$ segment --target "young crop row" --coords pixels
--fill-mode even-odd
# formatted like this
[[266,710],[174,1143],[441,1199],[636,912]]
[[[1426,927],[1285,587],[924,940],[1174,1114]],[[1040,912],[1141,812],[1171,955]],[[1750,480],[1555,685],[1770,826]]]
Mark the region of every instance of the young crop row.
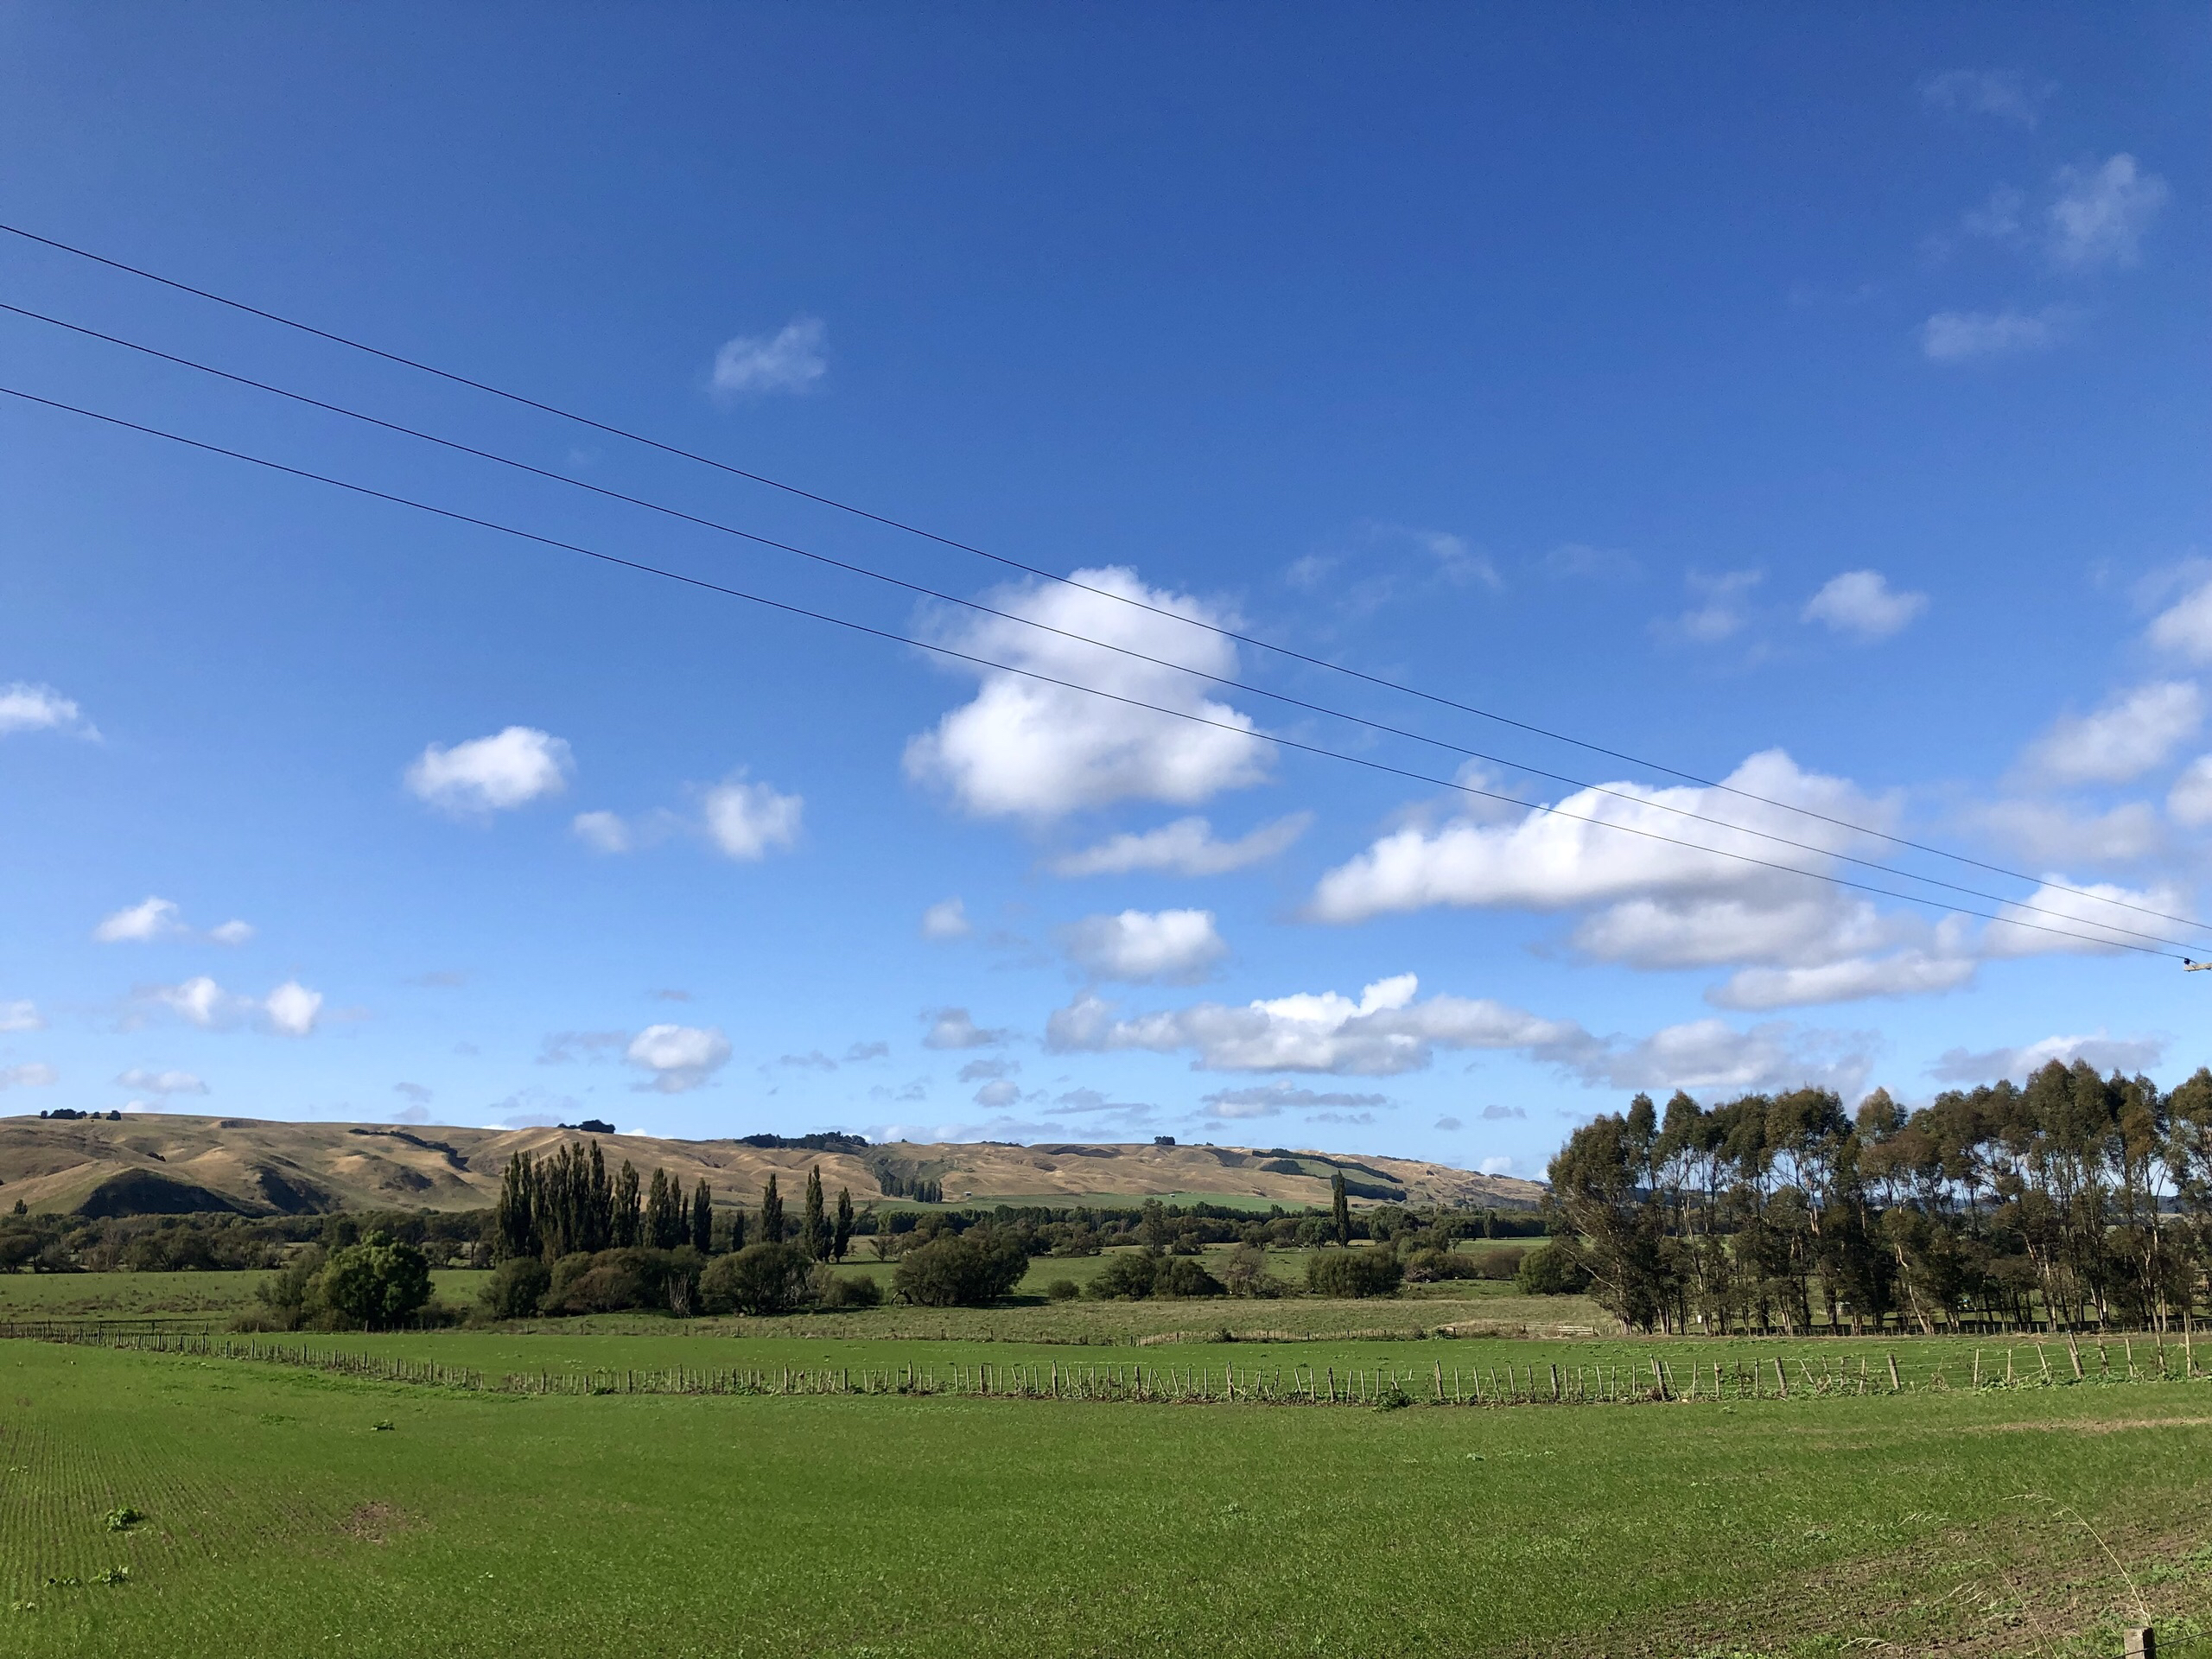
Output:
[[2077,1344],[2060,1349],[2057,1366],[2045,1344],[1975,1353],[1955,1381],[1950,1360],[1908,1372],[1894,1355],[1824,1360],[1781,1358],[1678,1362],[1658,1357],[1615,1363],[1535,1363],[1427,1368],[1152,1364],[1140,1361],[905,1363],[886,1367],[575,1368],[493,1374],[480,1369],[350,1350],[163,1330],[12,1323],[0,1325],[0,1337],[303,1367],[367,1380],[508,1395],[882,1395],[1179,1403],[1242,1402],[1272,1405],[1446,1406],[1568,1405],[1785,1401],[1794,1398],[2204,1381],[2190,1351],[2156,1344],[2139,1363],[2131,1339],[2123,1341],[2118,1363],[2107,1345],[2096,1344],[2094,1370]]

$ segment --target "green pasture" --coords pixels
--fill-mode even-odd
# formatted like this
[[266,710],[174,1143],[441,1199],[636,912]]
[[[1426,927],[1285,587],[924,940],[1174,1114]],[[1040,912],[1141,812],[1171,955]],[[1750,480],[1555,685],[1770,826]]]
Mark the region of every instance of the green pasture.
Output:
[[[2212,1382],[1587,1409],[1434,1410],[1079,1404],[948,1398],[499,1397],[252,1363],[20,1342],[0,1346],[0,1643],[22,1654],[688,1655],[982,1656],[1059,1655],[1842,1655],[1875,1648],[2063,1656],[2118,1652],[2112,1629],[2141,1601],[2158,1612],[2168,1659],[2212,1656],[2201,1618],[2212,1601]],[[578,1356],[736,1345],[718,1338],[556,1338],[486,1332],[354,1340],[418,1344],[456,1363],[504,1351]],[[1414,1344],[1367,1344],[1402,1362]]]

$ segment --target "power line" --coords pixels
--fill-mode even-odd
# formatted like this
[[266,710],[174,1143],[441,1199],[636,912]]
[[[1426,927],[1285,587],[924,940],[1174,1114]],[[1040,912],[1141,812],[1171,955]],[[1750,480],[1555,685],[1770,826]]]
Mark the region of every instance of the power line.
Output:
[[1681,839],[1658,831],[1578,813],[1286,737],[1262,735],[1248,728],[1087,685],[686,574],[288,464],[0,385],[0,395],[372,499],[651,575],[963,662],[1305,753],[1534,812],[1589,824],[1845,888],[2075,940],[2094,946],[2184,960],[2178,953],[1950,905],[1939,900]]
[[[893,518],[475,378],[0,221],[0,232],[461,386],[690,461],[1033,576],[1141,609],[1284,658],[1623,762],[1666,773],[1692,784],[1810,818],[1895,845],[2099,903],[2202,929],[2208,924],[2086,889],[2044,880],[2024,872],[1844,819],[1522,721],[1306,652],[1268,639],[1200,620],[1131,596],[1098,588]],[[1930,877],[1907,878],[1949,887]]]
[[2190,949],[2207,948],[2001,895],[1730,821],[1620,789],[1592,783],[1159,657],[918,583],[895,575],[566,474],[0,300],[3,311],[346,418],[808,560],[926,597],[1110,652],[1219,685],[1543,779],[1901,879],[2021,910],[2087,925],[2159,944]]

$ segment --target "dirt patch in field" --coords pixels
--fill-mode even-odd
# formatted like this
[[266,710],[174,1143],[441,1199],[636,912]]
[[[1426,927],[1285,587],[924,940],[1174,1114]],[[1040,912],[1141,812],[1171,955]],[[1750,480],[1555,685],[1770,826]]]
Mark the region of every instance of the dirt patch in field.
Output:
[[411,1519],[397,1506],[372,1501],[357,1506],[340,1524],[340,1531],[359,1541],[380,1545],[387,1542],[391,1535],[406,1528]]

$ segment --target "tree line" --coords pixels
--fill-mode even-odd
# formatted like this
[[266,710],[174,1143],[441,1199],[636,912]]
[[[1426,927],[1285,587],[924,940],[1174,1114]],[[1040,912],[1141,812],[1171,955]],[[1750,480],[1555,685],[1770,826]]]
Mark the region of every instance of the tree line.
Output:
[[1549,1166],[1551,1216],[1606,1308],[1635,1327],[1673,1332],[2021,1330],[2164,1329],[2196,1319],[2212,1267],[2212,1070],[2202,1069],[2167,1095],[2147,1078],[2051,1061],[2027,1079],[1947,1091],[1909,1114],[1878,1088],[1848,1114],[1835,1092],[1810,1087],[1777,1095],[1749,1094],[1708,1108],[1680,1090],[1661,1109],[1645,1095],[1576,1130]]

